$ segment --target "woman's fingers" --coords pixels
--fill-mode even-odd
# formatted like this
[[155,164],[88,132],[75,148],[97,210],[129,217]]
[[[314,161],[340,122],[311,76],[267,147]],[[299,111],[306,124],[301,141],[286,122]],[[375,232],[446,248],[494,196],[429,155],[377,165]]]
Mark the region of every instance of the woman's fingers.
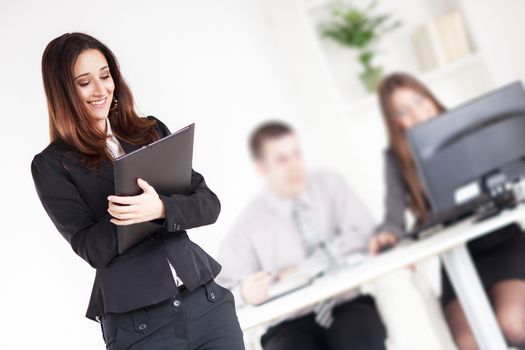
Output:
[[397,241],[397,239],[395,235],[391,233],[387,232],[379,234],[381,235],[378,236],[381,237],[382,242],[392,243],[396,243]]
[[378,253],[379,249],[379,242],[378,237],[374,237],[370,240],[369,247],[369,253],[373,255],[375,255]]
[[155,189],[147,182],[144,180],[140,178],[138,178],[137,181],[137,183],[141,189],[145,192],[152,192],[156,193]]
[[130,205],[120,205],[109,202],[108,205],[108,209],[111,213],[120,214],[132,213],[137,212],[138,205],[134,204]]
[[369,243],[369,253],[373,255],[377,255],[382,247],[390,245],[394,245],[397,244],[397,239],[395,235],[391,233],[387,232],[381,232],[372,238]]
[[396,242],[396,237],[390,234],[383,234],[379,236],[379,241],[381,245],[386,245],[395,244]]
[[139,211],[138,210],[138,206],[136,205],[119,205],[109,202],[107,211],[108,211],[113,218],[116,218],[120,220],[133,219],[138,218]]
[[[139,179],[139,183],[143,186],[144,193],[134,196],[118,196],[112,195],[108,196],[108,211],[112,217],[121,220],[115,222],[116,224],[129,224],[147,221],[158,218],[164,217],[164,207],[163,203],[153,188],[143,180]],[[122,220],[135,220],[132,222],[126,221],[125,223]]]
[[135,213],[112,213],[112,212],[108,210],[112,217],[117,219],[120,220],[129,220],[138,218],[137,214]]
[[131,196],[125,196],[109,195],[107,198],[108,201],[119,204],[134,204],[139,202],[143,200],[144,194],[152,195],[156,193],[155,189],[144,180],[138,177],[137,183],[143,191],[143,193],[137,195]]
[[144,213],[137,208],[138,210],[126,213],[122,213],[112,212],[108,207],[108,211],[112,217],[110,221],[118,225],[128,225],[147,221],[157,218],[152,215],[148,213]]
[[114,203],[124,205],[128,205],[135,204],[141,201],[143,194],[138,194],[140,195],[130,196],[121,196],[111,195],[107,197],[108,201]]

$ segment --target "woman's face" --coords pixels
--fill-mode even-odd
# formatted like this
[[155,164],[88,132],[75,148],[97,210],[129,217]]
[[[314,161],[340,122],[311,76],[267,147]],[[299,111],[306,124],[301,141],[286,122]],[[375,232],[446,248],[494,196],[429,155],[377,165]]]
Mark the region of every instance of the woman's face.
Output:
[[82,103],[85,103],[92,112],[93,117],[101,121],[107,118],[113,97],[114,87],[114,83],[112,79],[106,58],[101,52],[95,49],[89,49],[82,52],[78,57],[73,67],[75,84]]
[[394,109],[394,116],[395,120],[402,128],[406,130],[439,114],[438,108],[430,98],[410,88],[397,88],[392,95],[392,105]]

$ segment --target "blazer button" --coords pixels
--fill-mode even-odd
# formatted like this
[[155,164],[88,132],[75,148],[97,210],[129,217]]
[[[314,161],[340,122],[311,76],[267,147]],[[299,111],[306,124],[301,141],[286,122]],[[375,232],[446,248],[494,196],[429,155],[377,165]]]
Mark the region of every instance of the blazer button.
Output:
[[180,300],[176,299],[173,303],[173,304],[175,307],[179,307],[181,304]]
[[143,323],[144,324],[140,324],[138,327],[138,328],[140,331],[144,331],[147,327],[147,325]]
[[216,297],[214,293],[215,292],[211,292],[210,296],[213,301]]

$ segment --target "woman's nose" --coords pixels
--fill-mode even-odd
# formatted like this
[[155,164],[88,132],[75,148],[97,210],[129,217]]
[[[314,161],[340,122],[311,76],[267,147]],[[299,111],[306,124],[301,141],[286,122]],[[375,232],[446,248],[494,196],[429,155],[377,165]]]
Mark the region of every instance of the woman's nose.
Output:
[[100,81],[96,80],[94,82],[94,89],[93,94],[98,96],[105,95],[105,89],[103,85]]
[[425,120],[426,120],[426,115],[425,111],[420,108],[416,106],[412,106],[410,109],[410,113],[412,117],[413,120],[419,123]]

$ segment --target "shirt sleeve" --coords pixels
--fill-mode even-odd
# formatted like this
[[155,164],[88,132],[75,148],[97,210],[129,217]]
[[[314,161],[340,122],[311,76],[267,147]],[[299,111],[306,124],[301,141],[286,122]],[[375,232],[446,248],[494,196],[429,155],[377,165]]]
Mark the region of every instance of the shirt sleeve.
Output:
[[256,252],[247,233],[247,229],[256,229],[251,228],[240,221],[238,221],[223,242],[219,254],[219,261],[223,267],[217,278],[218,282],[231,290],[234,295],[236,306],[238,307],[246,304],[241,294],[241,283],[244,278],[259,271],[262,269],[258,260]]
[[31,171],[37,193],[46,212],[62,236],[69,242],[76,254],[82,258],[95,268],[105,267],[118,253],[117,226],[110,221],[112,215],[108,213],[98,221],[95,216],[84,200],[57,157],[47,154],[40,153],[35,156],[31,163]]
[[374,232],[375,224],[373,217],[368,209],[361,200],[348,185],[345,180],[338,175],[330,173],[324,180],[328,182],[327,187],[330,189],[328,193],[332,196],[332,204],[333,220],[339,242],[336,243],[340,246],[341,254],[346,254],[356,252],[361,253],[367,251],[368,243]]

